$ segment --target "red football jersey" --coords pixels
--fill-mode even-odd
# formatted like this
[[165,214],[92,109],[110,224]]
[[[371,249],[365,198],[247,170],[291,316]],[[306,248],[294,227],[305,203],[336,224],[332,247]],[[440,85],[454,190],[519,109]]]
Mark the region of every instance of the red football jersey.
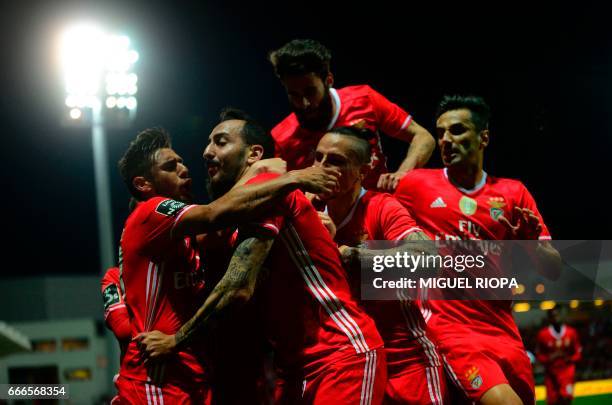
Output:
[[[315,209],[300,191],[293,191],[266,216],[258,218],[238,231],[238,237],[255,233],[278,237],[264,265],[269,271],[258,287],[257,298],[261,307],[265,333],[274,346],[279,366],[284,369],[302,368],[306,375],[317,371],[338,359],[356,353],[364,353],[382,347],[382,341],[371,318],[360,308],[351,294],[346,272],[342,267],[338,249],[321,222]],[[271,174],[261,174],[248,183],[266,181],[277,175]]]
[[373,150],[372,170],[364,182],[365,188],[375,188],[379,176],[387,171],[386,164],[386,158],[382,150],[379,132],[397,138],[402,139],[404,135],[403,131],[410,123],[412,119],[410,115],[398,106],[390,101],[367,85],[359,85],[345,87],[338,90],[331,88],[330,93],[335,109],[335,114],[328,126],[326,131],[319,132],[305,129],[300,126],[295,113],[291,114],[273,128],[272,133],[276,146],[276,155],[287,161],[289,170],[304,168],[313,165],[315,152],[319,141],[326,132],[334,127],[350,126],[365,127],[376,133],[378,138]]
[[129,314],[125,304],[123,294],[120,285],[119,267],[112,267],[107,270],[101,281],[101,287],[104,304],[104,318],[108,327],[114,334],[119,341],[128,341],[131,337],[131,331]]
[[[175,334],[183,324],[191,318],[203,302],[203,271],[196,243],[190,238],[176,240],[171,238],[171,230],[185,212],[195,206],[161,197],[155,197],[139,204],[127,219],[121,240],[121,280],[126,303],[131,313],[132,337],[141,332],[158,330],[166,334]],[[162,381],[170,381],[195,383],[203,380],[203,367],[192,349],[188,349],[149,369],[142,365],[142,360],[136,342],[130,342],[127,352],[121,367],[120,374],[125,377],[145,381],[155,373],[163,373]]]
[[[493,240],[506,240],[513,239],[513,235],[498,219],[502,214],[512,223],[516,223],[515,207],[531,209],[540,219],[542,226],[541,239],[550,239],[550,235],[538,210],[535,201],[524,185],[519,181],[489,176],[485,173],[480,183],[471,190],[465,190],[453,184],[448,178],[446,169],[417,169],[408,173],[400,182],[394,195],[410,212],[420,227],[433,239],[451,240],[464,239]],[[464,327],[473,328],[492,335],[499,331],[519,342],[521,338],[511,313],[511,301],[480,301],[430,300],[422,303],[424,316],[434,334],[455,333]]]
[[536,357],[545,367],[547,373],[553,373],[561,371],[569,367],[573,368],[581,357],[581,347],[577,332],[572,326],[562,325],[559,333],[551,325],[541,329],[537,336],[537,344]]
[[357,246],[366,240],[388,240],[395,241],[402,240],[409,234],[420,230],[415,221],[401,204],[390,194],[371,191],[362,189],[359,197],[349,213],[342,223],[336,224],[336,242],[340,245]]
[[[411,301],[405,299],[397,301],[362,301],[363,306],[367,312],[375,321],[379,332],[384,341],[390,375],[397,375],[416,362],[431,366],[437,366],[441,364],[434,345],[425,334],[425,325],[417,306]],[[411,233],[421,230],[405,208],[392,195],[362,189],[360,196],[345,219],[338,225],[335,239],[338,245],[357,246],[366,240],[381,240],[400,241]],[[350,274],[352,286],[359,286],[361,282],[359,273]]]

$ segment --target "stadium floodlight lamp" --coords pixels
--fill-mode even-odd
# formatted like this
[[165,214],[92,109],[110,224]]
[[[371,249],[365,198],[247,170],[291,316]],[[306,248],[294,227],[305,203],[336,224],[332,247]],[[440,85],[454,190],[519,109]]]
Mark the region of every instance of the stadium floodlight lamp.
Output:
[[91,125],[99,232],[100,265],[102,272],[115,264],[114,253],[114,239],[112,225],[112,208],[110,200],[110,182],[108,176],[108,156],[105,138],[105,125],[124,125],[135,117],[137,105],[138,77],[134,70],[140,55],[133,48],[128,36],[112,34],[93,24],[81,23],[66,29],[60,37],[60,59],[65,90],[66,122]]
[[[130,113],[130,119],[134,116],[137,104],[135,97],[138,90],[138,76],[133,70],[139,58],[138,52],[132,49],[130,40],[127,36],[108,34],[98,27],[90,24],[80,24],[67,29],[62,37],[61,56],[66,93],[65,103],[70,111],[71,118],[78,119],[83,115],[72,112],[75,108],[80,110],[105,106],[109,109],[124,108]],[[117,102],[117,97],[129,97],[130,101]]]

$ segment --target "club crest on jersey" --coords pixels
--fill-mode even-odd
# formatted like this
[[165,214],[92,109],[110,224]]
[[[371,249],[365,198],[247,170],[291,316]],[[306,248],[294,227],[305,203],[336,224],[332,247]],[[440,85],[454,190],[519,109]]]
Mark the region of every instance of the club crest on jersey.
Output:
[[156,208],[156,212],[163,215],[168,216],[173,216],[185,206],[186,204],[182,202],[174,200],[168,199],[160,202]]
[[465,196],[464,196],[460,199],[459,203],[459,207],[461,211],[464,215],[470,216],[474,214],[476,212],[477,208],[477,201],[469,197]]
[[496,208],[500,209],[506,206],[506,203],[504,197],[490,197],[488,201],[489,206],[492,208]]
[[479,369],[475,366],[471,366],[465,374],[465,375],[473,389],[477,389],[481,387],[483,382],[482,378],[479,374]]
[[498,221],[499,217],[503,215],[503,209],[499,208],[490,208],[490,215],[493,220]]

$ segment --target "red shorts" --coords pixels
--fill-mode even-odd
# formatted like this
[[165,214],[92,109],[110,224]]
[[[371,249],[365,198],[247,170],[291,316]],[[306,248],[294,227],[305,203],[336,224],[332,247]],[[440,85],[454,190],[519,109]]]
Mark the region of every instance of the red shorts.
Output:
[[207,385],[200,383],[188,389],[170,384],[165,384],[161,387],[155,385],[151,383],[129,379],[119,376],[115,383],[118,394],[113,400],[112,405],[137,405],[141,404],[148,405],[189,405],[194,404],[203,405],[201,404],[210,405],[211,401],[211,392]]
[[384,401],[385,405],[415,404],[414,405],[426,404],[441,405],[448,401],[445,378],[443,370],[441,366],[426,366],[422,364],[416,363],[403,372],[393,375],[389,375],[385,390],[385,397]]
[[574,393],[574,385],[575,367],[572,365],[565,368],[558,368],[553,371],[555,372],[546,372],[545,377],[546,394],[547,398],[547,404],[556,404],[561,398],[570,400],[573,399]]
[[466,336],[454,335],[449,339],[445,339],[437,342],[439,350],[443,357],[445,368],[450,380],[472,401],[478,402],[485,392],[497,385],[508,383],[525,404],[533,404],[535,400],[535,390],[532,369],[529,359],[522,345],[509,339],[506,340],[492,337],[485,337],[477,333],[471,333]]
[[275,390],[275,404],[280,405],[297,404],[326,405],[332,403],[336,405],[382,405],[387,375],[387,370],[384,350],[379,349],[363,354],[353,354],[328,365],[322,371],[308,377],[300,382],[298,378],[285,376],[277,380]]

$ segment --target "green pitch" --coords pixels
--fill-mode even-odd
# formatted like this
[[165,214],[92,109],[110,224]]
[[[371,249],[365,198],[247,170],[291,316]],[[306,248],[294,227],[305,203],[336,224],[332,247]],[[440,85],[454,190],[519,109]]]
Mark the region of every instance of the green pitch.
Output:
[[[599,405],[612,404],[612,394],[605,394],[607,395],[587,396],[574,398],[572,405]],[[546,405],[546,401],[537,401],[537,405]]]

